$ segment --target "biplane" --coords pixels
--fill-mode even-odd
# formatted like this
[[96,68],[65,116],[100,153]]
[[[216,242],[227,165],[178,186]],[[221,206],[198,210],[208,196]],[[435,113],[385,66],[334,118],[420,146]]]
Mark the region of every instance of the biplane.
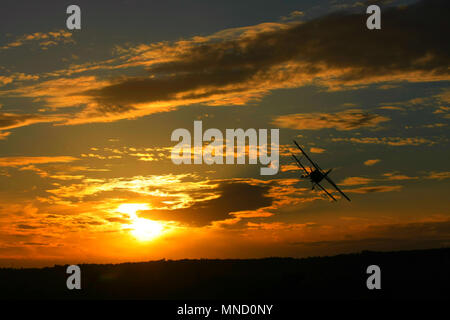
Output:
[[351,201],[349,197],[344,194],[339,188],[331,179],[328,174],[333,170],[331,168],[327,171],[322,170],[306,153],[298,144],[294,139],[295,145],[299,148],[302,153],[311,164],[314,168],[309,168],[309,172],[307,169],[293,153],[292,155],[300,169],[302,169],[304,173],[300,178],[306,179],[310,179],[312,186],[312,190],[315,190],[316,185],[317,186],[326,193],[329,197],[335,201],[337,201],[335,197],[324,188],[320,183],[324,180],[328,181],[343,197],[349,201]]

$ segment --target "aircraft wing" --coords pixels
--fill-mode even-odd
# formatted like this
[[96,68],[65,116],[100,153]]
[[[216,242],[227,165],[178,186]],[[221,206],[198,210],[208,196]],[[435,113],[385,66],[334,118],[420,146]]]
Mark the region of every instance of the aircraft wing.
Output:
[[292,155],[295,160],[296,160],[297,164],[305,173],[307,175],[309,174],[305,167],[303,166],[297,157],[293,154]]
[[350,198],[347,197],[338,187],[328,176],[324,176],[324,177],[338,192],[345,198],[349,201],[351,201]]
[[316,185],[320,187],[327,195],[335,201],[337,201],[326,189],[319,184],[317,183]]
[[303,154],[315,168],[321,172],[324,171],[313,161],[312,160],[306,153],[297,143],[294,139],[293,141],[295,144],[300,150]]

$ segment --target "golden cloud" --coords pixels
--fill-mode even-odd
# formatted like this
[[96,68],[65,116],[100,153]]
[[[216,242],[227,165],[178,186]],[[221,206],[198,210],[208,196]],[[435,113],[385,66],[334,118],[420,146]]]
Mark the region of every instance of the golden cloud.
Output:
[[416,146],[424,144],[432,145],[437,142],[424,138],[414,137],[405,138],[399,137],[364,137],[362,138],[332,138],[332,142],[348,142],[366,144],[383,144],[393,146]]
[[337,130],[352,130],[367,127],[374,127],[382,122],[389,121],[389,118],[375,114],[371,114],[363,112],[360,110],[346,110],[346,111],[335,113],[318,113],[296,114],[290,114],[276,117],[273,121],[273,125],[280,127],[301,130],[316,130],[333,128]]
[[430,173],[429,174],[426,178],[429,179],[442,180],[450,178],[450,173],[449,171],[443,172],[436,172],[434,171]]
[[36,156],[34,157],[0,157],[0,167],[12,167],[23,166],[33,164],[58,163],[64,163],[73,162],[79,159],[71,156]]
[[378,186],[366,187],[362,187],[354,189],[348,189],[344,190],[344,192],[362,194],[374,193],[385,192],[400,191],[402,188],[402,186],[398,185],[394,186]]
[[43,32],[37,32],[30,34],[26,34],[17,38],[16,40],[5,45],[0,47],[0,50],[4,50],[19,47],[32,42],[37,42],[42,49],[46,50],[49,46],[56,45],[59,43],[72,43],[75,41],[71,38],[73,33],[60,29],[62,30],[53,31],[45,33]]
[[368,184],[374,181],[373,180],[373,179],[362,177],[350,177],[346,178],[342,181],[339,184],[339,185],[346,186],[361,185]]
[[378,159],[371,159],[364,161],[364,165],[368,166],[372,166],[380,162],[382,160]]

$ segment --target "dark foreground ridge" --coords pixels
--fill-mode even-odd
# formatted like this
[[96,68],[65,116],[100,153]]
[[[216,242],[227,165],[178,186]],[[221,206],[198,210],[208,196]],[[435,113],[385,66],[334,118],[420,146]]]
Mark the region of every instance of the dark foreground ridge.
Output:
[[[66,266],[55,266],[50,268],[14,269],[0,269],[0,298],[5,299],[194,299],[371,299],[388,299],[433,298],[450,299],[450,248],[437,249],[393,252],[373,252],[365,251],[361,253],[299,259],[289,258],[274,258],[239,260],[164,260],[138,263],[108,264],[89,264],[81,265],[81,290],[68,290],[66,286]],[[367,290],[366,281],[369,276],[366,272],[367,267],[374,264],[381,268],[381,290]]]

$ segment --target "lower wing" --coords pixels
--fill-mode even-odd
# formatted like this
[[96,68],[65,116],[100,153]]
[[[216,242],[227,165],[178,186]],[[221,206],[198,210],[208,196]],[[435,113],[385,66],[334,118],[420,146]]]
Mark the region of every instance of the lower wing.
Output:
[[328,176],[323,177],[338,191],[341,195],[349,201],[351,201],[350,198],[347,197],[338,187]]
[[319,184],[317,183],[316,185],[320,187],[327,195],[335,201],[337,201],[326,189]]

